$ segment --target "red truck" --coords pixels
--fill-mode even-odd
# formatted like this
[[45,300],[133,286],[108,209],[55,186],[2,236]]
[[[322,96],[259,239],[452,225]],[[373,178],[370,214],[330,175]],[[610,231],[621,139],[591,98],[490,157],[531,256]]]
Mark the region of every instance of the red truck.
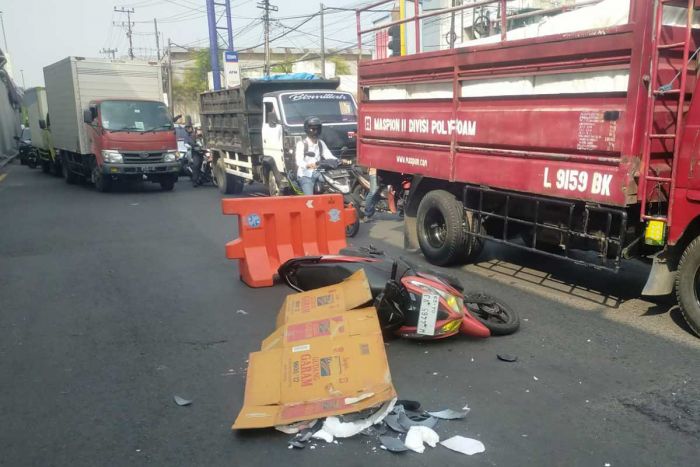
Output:
[[[368,26],[362,15],[389,2],[379,2],[357,11],[359,40],[401,24],[412,24],[413,33],[406,39],[419,53],[360,62],[358,75],[358,161],[377,169],[385,184],[411,183],[405,207],[405,247],[420,249],[433,264],[444,265],[474,260],[486,239],[519,247],[581,264],[617,271],[623,259],[637,258],[653,263],[644,295],[666,295],[675,290],[686,322],[700,336],[700,98],[697,51],[700,46],[700,0],[589,0],[573,6],[516,12],[506,0],[492,0],[416,14],[412,17]],[[452,24],[468,11],[474,28],[464,34],[446,33],[450,45],[430,48],[425,34],[431,25]]]
[[169,110],[163,101],[161,67],[158,63],[69,57],[44,68],[49,117],[39,122],[42,129],[49,129],[56,155],[54,164],[69,184],[90,180],[99,192],[110,191],[115,183],[125,180],[147,180],[159,184],[164,191],[173,190],[180,168],[173,122]]

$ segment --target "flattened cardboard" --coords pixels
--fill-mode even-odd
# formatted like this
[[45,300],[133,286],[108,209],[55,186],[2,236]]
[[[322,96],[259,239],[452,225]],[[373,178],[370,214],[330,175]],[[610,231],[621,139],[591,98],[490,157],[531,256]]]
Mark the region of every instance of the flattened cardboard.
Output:
[[316,317],[325,317],[331,314],[350,310],[369,303],[372,299],[371,290],[364,270],[360,269],[345,280],[337,284],[305,292],[298,293],[287,296],[277,317],[276,326],[279,327],[283,325],[298,322],[307,321]]
[[[368,302],[372,296],[363,270],[341,284],[312,291],[288,296],[278,318],[279,328],[262,342],[261,351],[250,354],[244,404],[233,426],[234,429],[262,428],[289,424],[294,422],[360,411],[380,404],[395,397],[396,393],[392,383],[380,327],[375,308],[348,311],[346,307],[354,307]],[[303,303],[315,304],[308,308],[297,306]]]

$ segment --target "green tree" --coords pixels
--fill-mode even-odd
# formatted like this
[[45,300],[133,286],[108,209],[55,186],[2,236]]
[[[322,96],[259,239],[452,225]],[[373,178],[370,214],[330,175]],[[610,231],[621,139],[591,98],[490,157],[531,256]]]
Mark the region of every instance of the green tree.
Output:
[[190,52],[190,57],[195,63],[186,69],[182,78],[173,80],[173,88],[174,100],[183,100],[190,101],[198,98],[198,95],[208,89],[208,74],[211,70],[211,64],[209,48]]
[[284,61],[280,62],[270,68],[272,72],[281,73],[293,73],[293,65],[294,63],[292,58],[288,55],[286,55]]
[[329,58],[329,61],[335,64],[335,72],[336,76],[341,75],[347,75],[351,74],[350,67],[346,60],[338,56],[333,56]]

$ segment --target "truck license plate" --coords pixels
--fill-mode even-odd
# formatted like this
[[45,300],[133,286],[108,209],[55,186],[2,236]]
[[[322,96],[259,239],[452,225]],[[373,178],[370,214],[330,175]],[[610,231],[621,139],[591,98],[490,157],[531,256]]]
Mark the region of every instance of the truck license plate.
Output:
[[142,170],[144,171],[142,172],[151,172],[155,171],[155,167],[153,166],[144,166]]
[[422,297],[418,319],[417,334],[432,336],[435,334],[435,326],[439,304],[439,295],[435,294],[424,294]]

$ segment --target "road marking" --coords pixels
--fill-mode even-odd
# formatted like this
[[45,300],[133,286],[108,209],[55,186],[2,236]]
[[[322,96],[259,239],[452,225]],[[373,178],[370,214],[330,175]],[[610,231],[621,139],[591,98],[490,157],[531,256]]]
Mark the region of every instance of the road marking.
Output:
[[2,182],[7,176],[7,174],[0,174],[0,182]]

